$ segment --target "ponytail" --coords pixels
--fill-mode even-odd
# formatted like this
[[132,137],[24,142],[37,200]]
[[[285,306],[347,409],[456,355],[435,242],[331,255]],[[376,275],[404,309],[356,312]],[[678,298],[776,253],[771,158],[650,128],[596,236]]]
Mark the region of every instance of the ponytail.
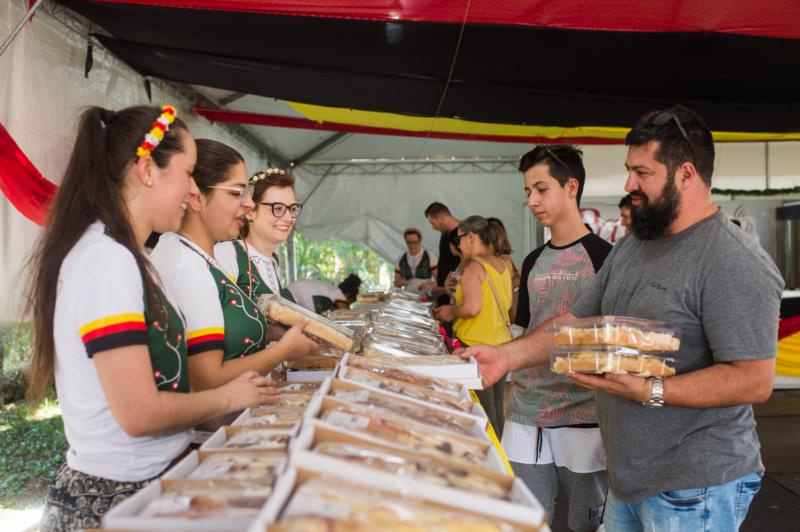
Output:
[[487,219],[492,247],[496,256],[500,256],[511,255],[513,251],[506,231],[504,225],[500,219],[492,217]]
[[[31,273],[28,291],[26,311],[33,314],[34,345],[28,396],[35,403],[41,400],[54,383],[54,360],[55,352],[53,325],[58,278],[62,262],[91,224],[99,220],[108,227],[114,239],[132,253],[143,275],[145,295],[151,309],[164,313],[156,294],[155,273],[136,241],[123,195],[126,176],[130,167],[136,160],[136,149],[161,111],[157,107],[137,106],[115,112],[92,106],[81,115],[74,147],[62,181],[50,209],[46,230],[29,262]],[[184,151],[179,130],[187,131],[185,124],[177,118],[151,156],[158,168],[165,168],[173,154]]]

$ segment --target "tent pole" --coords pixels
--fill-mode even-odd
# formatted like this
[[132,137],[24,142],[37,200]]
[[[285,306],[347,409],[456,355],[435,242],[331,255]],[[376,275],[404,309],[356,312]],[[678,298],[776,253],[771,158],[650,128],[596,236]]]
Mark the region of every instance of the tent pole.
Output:
[[3,54],[33,15],[43,3],[45,0],[36,0],[36,2],[26,13],[12,32],[6,39],[0,47],[0,56],[4,55]]
[[288,267],[287,272],[288,284],[290,284],[297,280],[297,268],[295,242],[296,231],[293,229],[287,242]]
[[771,181],[769,159],[770,156],[769,151],[769,142],[764,142],[765,158],[765,181],[766,189],[770,189]]

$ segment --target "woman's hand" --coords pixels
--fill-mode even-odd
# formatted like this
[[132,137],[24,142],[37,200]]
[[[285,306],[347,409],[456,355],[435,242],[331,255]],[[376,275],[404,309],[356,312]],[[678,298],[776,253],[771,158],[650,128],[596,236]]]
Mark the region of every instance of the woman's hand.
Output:
[[420,284],[418,288],[419,291],[432,290],[436,288],[437,284],[435,281],[428,281],[430,282],[425,282]]
[[308,355],[320,352],[320,346],[302,333],[309,320],[304,321],[294,325],[284,334],[278,343],[286,352],[285,360],[298,360],[303,358]]
[[456,272],[449,272],[444,284],[447,293],[451,295],[455,293],[458,285],[459,280],[459,276],[454,273]]
[[444,305],[439,307],[434,310],[434,316],[439,320],[445,322],[451,322],[456,318],[455,307],[454,305]]
[[216,389],[226,399],[228,412],[235,412],[243,410],[248,407],[277,402],[280,396],[272,381],[260,375],[254,371],[247,371],[232,381]]

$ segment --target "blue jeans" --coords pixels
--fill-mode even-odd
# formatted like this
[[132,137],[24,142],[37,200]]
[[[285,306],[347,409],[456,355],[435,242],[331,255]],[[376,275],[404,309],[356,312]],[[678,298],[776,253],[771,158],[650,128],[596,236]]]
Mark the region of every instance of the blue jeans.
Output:
[[754,473],[724,484],[709,487],[667,491],[638,503],[627,503],[616,497],[611,488],[609,488],[603,521],[607,532],[730,532],[737,531],[744,520],[751,502],[761,486],[761,475]]

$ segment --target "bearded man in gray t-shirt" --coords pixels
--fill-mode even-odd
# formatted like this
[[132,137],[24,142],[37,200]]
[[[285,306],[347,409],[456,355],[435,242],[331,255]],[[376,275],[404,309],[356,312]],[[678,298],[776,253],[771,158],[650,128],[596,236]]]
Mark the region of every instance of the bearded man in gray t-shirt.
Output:
[[[597,407],[610,484],[604,518],[606,531],[641,530],[738,530],[760,485],[763,470],[751,404],[766,401],[772,392],[782,280],[772,260],[757,243],[728,220],[712,201],[711,186],[715,150],[709,129],[696,113],[680,105],[645,115],[626,136],[628,177],[625,188],[632,198],[632,232],[616,245],[593,281],[568,313],[556,318],[561,323],[576,317],[612,315],[661,320],[675,327],[682,343],[674,356],[677,375],[666,380],[625,375],[570,375],[576,383],[597,391]],[[476,357],[487,385],[511,370],[546,364],[553,334],[546,331],[556,320],[550,320],[522,339],[494,348],[476,345],[462,354]]]

